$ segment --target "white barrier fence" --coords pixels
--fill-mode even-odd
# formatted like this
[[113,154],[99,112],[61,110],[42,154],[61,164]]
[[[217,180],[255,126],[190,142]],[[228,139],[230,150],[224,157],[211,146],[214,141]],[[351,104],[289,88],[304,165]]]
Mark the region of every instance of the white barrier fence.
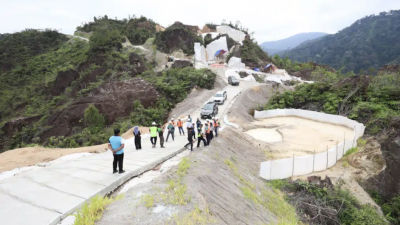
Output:
[[335,165],[338,160],[342,158],[345,153],[350,149],[357,146],[357,139],[364,135],[365,127],[363,124],[339,115],[334,115],[311,111],[296,109],[275,109],[277,110],[259,111],[255,111],[254,118],[264,118],[288,116],[292,116],[304,118],[322,122],[345,126],[354,130],[354,134],[351,140],[344,140],[325,152],[312,155],[294,157],[285,159],[273,160],[262,162],[260,168],[260,176],[265,179],[269,180],[276,179],[284,179],[292,176],[305,175],[317,171],[323,171]]

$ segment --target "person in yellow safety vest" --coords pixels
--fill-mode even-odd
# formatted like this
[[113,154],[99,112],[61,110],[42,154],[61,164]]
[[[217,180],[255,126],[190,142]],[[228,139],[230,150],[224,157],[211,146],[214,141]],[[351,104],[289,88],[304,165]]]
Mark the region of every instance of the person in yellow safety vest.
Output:
[[149,130],[150,132],[150,138],[151,136],[150,140],[152,144],[152,148],[155,148],[156,147],[157,137],[157,127],[155,122],[153,122],[152,124],[152,128],[151,126]]
[[203,126],[201,123],[198,129],[198,141],[197,148],[201,147],[200,146],[200,141],[203,141],[205,147],[206,145],[207,147],[207,143],[205,139],[204,138],[204,134],[202,130]]
[[215,136],[218,137],[218,130],[220,126],[220,123],[218,119],[214,119],[213,123],[214,121],[214,124]]

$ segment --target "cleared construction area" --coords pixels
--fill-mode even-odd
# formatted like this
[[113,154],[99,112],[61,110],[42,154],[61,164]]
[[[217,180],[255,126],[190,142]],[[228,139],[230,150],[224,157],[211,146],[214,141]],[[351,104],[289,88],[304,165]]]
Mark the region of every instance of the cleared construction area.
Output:
[[321,122],[303,118],[287,116],[288,117],[277,117],[262,119],[253,123],[257,128],[248,130],[246,133],[258,140],[263,141],[268,143],[270,148],[269,150],[273,152],[274,157],[279,158],[284,158],[291,157],[294,155],[299,156],[313,154],[314,152],[318,153],[326,151],[332,147],[345,140],[352,139],[354,134],[353,129],[344,126]]

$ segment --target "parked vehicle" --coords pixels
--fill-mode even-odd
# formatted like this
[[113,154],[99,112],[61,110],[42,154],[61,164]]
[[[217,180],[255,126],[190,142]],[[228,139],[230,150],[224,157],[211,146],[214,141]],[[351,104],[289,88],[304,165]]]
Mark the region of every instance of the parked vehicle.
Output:
[[227,95],[226,91],[220,91],[216,93],[214,97],[214,102],[216,102],[216,103],[221,105],[224,104],[225,100],[227,99]]
[[218,107],[217,103],[213,102],[208,102],[201,110],[200,115],[202,119],[205,119],[215,117],[218,113]]
[[232,86],[239,85],[239,80],[234,76],[229,76],[228,79],[228,84],[231,84]]

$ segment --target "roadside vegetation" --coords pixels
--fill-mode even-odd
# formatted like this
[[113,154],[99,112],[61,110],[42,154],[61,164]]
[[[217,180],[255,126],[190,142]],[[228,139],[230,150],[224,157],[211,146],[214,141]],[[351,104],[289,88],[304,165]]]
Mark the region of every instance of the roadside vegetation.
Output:
[[104,211],[108,205],[124,197],[122,196],[124,195],[120,195],[115,198],[103,197],[102,197],[98,195],[91,199],[89,203],[85,202],[83,206],[74,214],[75,220],[74,225],[94,225],[97,220],[101,219],[102,216]]

